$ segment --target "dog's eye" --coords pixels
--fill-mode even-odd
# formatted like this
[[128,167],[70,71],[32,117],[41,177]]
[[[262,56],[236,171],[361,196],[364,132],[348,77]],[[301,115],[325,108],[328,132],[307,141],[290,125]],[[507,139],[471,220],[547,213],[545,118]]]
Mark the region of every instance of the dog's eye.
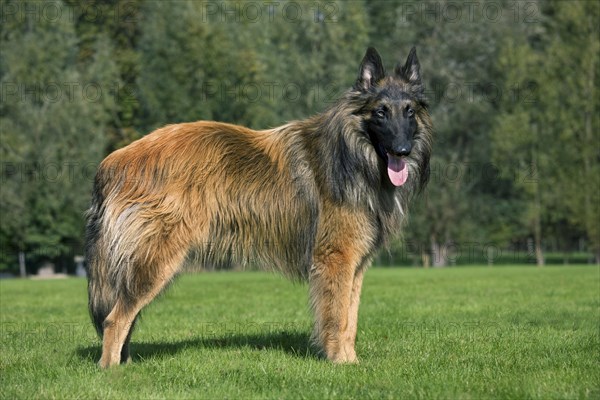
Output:
[[379,118],[385,118],[386,114],[384,110],[380,109],[380,110],[375,111],[375,115]]
[[407,111],[407,114],[409,118],[414,116],[415,113],[413,109],[411,108],[410,107]]

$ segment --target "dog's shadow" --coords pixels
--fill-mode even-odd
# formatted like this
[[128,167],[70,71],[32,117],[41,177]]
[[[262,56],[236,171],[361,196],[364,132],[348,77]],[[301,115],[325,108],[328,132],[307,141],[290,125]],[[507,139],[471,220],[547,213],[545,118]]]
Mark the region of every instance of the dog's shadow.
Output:
[[[131,342],[130,347],[132,362],[140,362],[148,358],[163,358],[172,356],[189,348],[200,347],[212,349],[227,348],[250,348],[258,350],[265,350],[272,349],[285,352],[301,358],[321,358],[320,353],[312,346],[309,335],[296,332],[278,332],[276,333],[254,334],[238,334],[207,338],[201,337],[171,342],[159,342],[155,343],[145,342]],[[101,353],[101,345],[81,347],[76,350],[76,355],[85,360],[99,360]]]

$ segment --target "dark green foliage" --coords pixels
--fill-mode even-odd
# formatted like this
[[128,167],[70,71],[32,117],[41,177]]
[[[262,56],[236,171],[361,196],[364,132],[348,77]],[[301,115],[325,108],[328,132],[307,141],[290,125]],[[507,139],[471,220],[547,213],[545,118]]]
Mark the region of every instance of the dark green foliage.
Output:
[[25,252],[29,273],[46,260],[73,268],[73,256],[81,252],[83,213],[87,206],[94,166],[109,152],[164,124],[208,118],[258,128],[271,127],[321,111],[355,81],[359,59],[368,45],[378,48],[390,70],[416,44],[436,132],[431,182],[413,209],[404,239],[392,246],[391,252],[415,264],[428,261],[437,265],[451,264],[456,248],[493,246],[529,252],[533,260],[544,261],[542,250],[561,251],[584,250],[600,259],[600,163],[598,127],[599,104],[599,5],[593,1],[558,2],[424,2],[359,1],[339,2],[232,2],[94,1],[17,2],[2,0],[0,76],[1,91],[0,122],[1,191],[0,196],[0,269],[17,271],[17,253]]
[[[118,82],[118,71],[111,58],[113,45],[101,34],[92,45],[93,55],[84,66],[77,62],[77,36],[71,20],[66,13],[55,19],[41,18],[32,21],[25,17],[13,21],[2,29],[2,61],[0,65],[0,80],[5,98],[0,109],[0,149],[2,172],[0,243],[1,254],[0,265],[14,268],[16,252],[23,251],[35,265],[45,261],[61,262],[63,268],[73,263],[73,255],[79,253],[83,226],[82,214],[87,206],[95,166],[102,159],[105,147],[107,123],[116,110],[110,86]],[[15,7],[40,7],[40,2],[18,3]],[[58,9],[64,9],[64,4],[56,2]]]

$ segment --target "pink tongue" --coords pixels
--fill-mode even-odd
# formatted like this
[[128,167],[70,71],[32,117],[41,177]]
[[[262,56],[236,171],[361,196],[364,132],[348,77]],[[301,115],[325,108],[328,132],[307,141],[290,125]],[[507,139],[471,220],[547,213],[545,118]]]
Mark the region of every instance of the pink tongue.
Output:
[[394,186],[399,186],[403,185],[406,181],[408,177],[408,169],[403,159],[399,157],[387,153],[388,165],[388,173],[390,180]]

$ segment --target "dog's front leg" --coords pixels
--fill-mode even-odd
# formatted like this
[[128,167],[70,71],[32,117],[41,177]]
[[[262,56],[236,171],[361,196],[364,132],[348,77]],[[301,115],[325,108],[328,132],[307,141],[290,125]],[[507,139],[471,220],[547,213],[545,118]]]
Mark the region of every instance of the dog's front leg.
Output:
[[350,317],[352,307],[357,309],[358,304],[353,304],[353,286],[355,275],[355,268],[345,254],[335,251],[317,258],[309,277],[311,305],[315,316],[313,339],[322,349],[328,359],[336,363],[352,363],[357,362],[356,354],[354,348],[354,340],[356,319]]

